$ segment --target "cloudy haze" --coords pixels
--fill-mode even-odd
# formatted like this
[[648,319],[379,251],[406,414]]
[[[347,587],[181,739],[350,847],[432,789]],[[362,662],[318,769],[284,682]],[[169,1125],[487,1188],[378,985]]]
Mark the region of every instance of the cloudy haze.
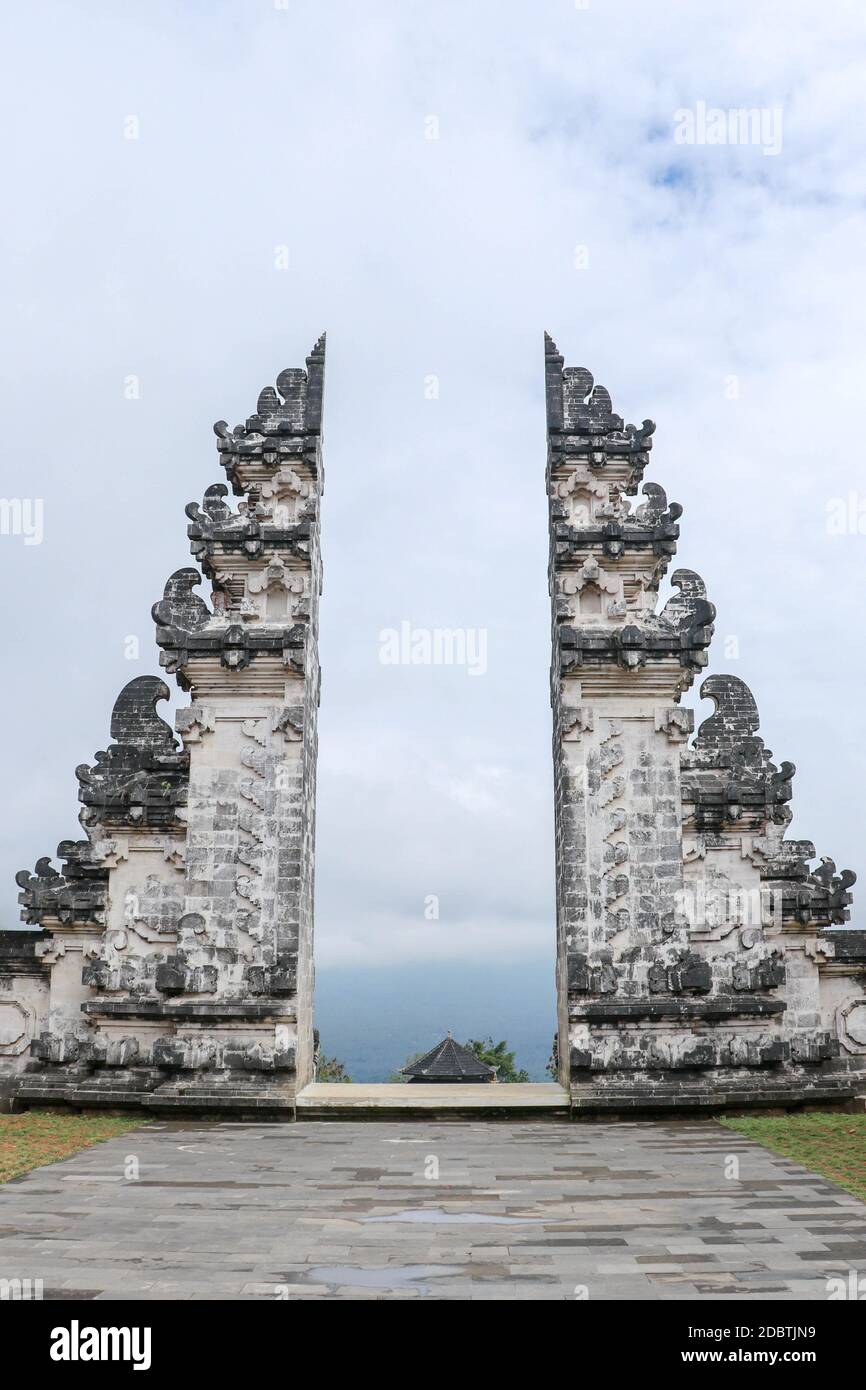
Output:
[[[649,475],[684,507],[678,563],[699,570],[719,611],[709,671],[731,670],[754,689],[768,746],[796,764],[794,833],[866,874],[859,810],[864,774],[862,608],[866,494],[862,454],[866,38],[860,4],[589,1],[374,3],[50,3],[6,8],[1,93],[4,154],[4,497],[44,499],[44,541],[0,537],[5,592],[3,925],[18,921],[14,872],[78,833],[75,767],[106,745],[113,697],[131,677],[159,669],[149,610],[170,571],[189,563],[183,507],[220,476],[210,422],[243,420],[283,366],[296,366],[327,328],[321,742],[317,875],[318,969],[456,963],[517,968],[553,960],[553,871],[542,329],[552,332],[569,364],[589,366],[627,420],[659,422]],[[486,670],[381,664],[380,633],[403,623],[486,632]],[[773,112],[781,145],[679,143],[675,130],[699,105]],[[846,535],[827,531],[832,498],[851,506]]]

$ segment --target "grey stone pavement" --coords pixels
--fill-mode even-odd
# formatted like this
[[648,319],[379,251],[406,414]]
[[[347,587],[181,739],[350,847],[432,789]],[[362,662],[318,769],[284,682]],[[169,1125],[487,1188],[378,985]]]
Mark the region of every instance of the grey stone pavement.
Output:
[[[144,1299],[643,1299],[827,1299],[827,1279],[866,1271],[866,1205],[826,1181],[709,1120],[669,1122],[311,1121],[284,1125],[157,1122],[0,1186],[0,1278],[42,1278],[45,1298]],[[130,1156],[138,1164],[139,1180],[127,1180]],[[732,1156],[739,1164],[738,1178],[726,1177]]]

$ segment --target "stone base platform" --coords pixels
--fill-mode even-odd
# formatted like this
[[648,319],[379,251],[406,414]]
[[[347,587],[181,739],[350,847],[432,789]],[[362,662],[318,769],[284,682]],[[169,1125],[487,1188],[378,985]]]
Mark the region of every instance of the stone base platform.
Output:
[[314,1083],[305,1087],[296,1098],[296,1119],[376,1119],[391,1118],[482,1115],[487,1118],[528,1114],[540,1119],[546,1115],[565,1117],[569,1110],[569,1095],[564,1088],[554,1083],[502,1084],[438,1084],[432,1083],[392,1084]]
[[83,1070],[79,1075],[66,1067],[24,1073],[0,1088],[0,1113],[20,1111],[28,1108],[54,1106],[77,1110],[138,1110],[149,1116],[189,1116],[292,1121],[295,1117],[295,1088],[293,1082],[277,1077],[213,1076],[207,1072],[195,1079],[176,1077],[170,1080],[152,1069],[130,1070],[121,1075],[108,1069],[98,1072]]
[[570,1104],[573,1117],[590,1117],[623,1118],[661,1114],[682,1115],[694,1114],[707,1115],[765,1112],[769,1110],[788,1111],[835,1108],[856,1109],[857,1092],[854,1086],[843,1077],[828,1077],[821,1081],[793,1085],[782,1079],[774,1081],[766,1080],[747,1085],[660,1084],[654,1087],[581,1086],[572,1084],[570,1096]]

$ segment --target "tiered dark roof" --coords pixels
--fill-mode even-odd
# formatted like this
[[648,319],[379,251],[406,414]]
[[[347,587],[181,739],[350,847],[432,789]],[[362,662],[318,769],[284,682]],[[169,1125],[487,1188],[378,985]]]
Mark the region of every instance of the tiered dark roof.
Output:
[[452,1078],[459,1081],[472,1077],[482,1081],[489,1081],[495,1077],[495,1069],[486,1064],[474,1053],[465,1048],[449,1036],[411,1065],[403,1069],[401,1074],[416,1078],[442,1081]]

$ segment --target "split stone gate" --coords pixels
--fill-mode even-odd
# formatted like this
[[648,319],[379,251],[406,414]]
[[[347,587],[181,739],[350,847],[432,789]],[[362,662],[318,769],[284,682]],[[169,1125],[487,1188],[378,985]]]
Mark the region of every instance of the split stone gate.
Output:
[[[58,871],[47,856],[17,876],[26,931],[0,931],[0,1097],[9,1105],[135,1106],[149,1112],[244,1113],[292,1117],[297,1094],[313,1077],[313,899],[322,465],[324,336],[301,368],[283,371],[243,426],[214,426],[225,478],[187,509],[193,566],[174,572],[153,612],[161,664],[191,699],[175,720],[180,743],[156,709],[170,692],[159,676],[137,677],[120,692],[112,715],[109,746],[76,771],[85,839],[60,842]],[[674,596],[659,608],[659,586],[676,551],[681,510],[656,482],[644,482],[655,426],[625,424],[587,370],[569,367],[545,337],[557,906],[557,1052],[573,1110],[619,1111],[846,1101],[866,1090],[866,933],[847,927],[853,877],[804,841],[786,839],[794,766],[774,763],[761,738],[755,700],[739,678],[712,676],[700,689],[717,707],[691,740],[694,716],[679,702],[706,662],[716,612],[695,572],[673,571]],[[197,592],[203,575],[212,585],[208,602]]]

